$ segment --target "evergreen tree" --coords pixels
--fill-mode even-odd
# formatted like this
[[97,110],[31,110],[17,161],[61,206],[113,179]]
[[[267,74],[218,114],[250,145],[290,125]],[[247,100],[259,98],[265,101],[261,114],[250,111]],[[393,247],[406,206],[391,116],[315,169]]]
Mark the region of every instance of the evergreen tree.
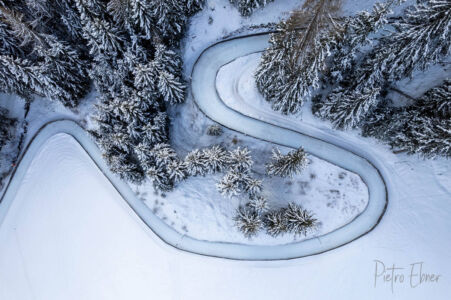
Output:
[[431,89],[424,94],[421,98],[416,101],[415,105],[421,108],[422,112],[427,115],[431,114],[436,117],[443,119],[451,119],[451,79],[446,79],[442,85],[436,87]]
[[231,198],[238,195],[242,192],[242,173],[240,173],[235,170],[230,170],[220,181],[216,186],[218,191],[224,196]]
[[170,73],[163,71],[159,73],[158,84],[158,89],[162,96],[165,101],[169,103],[174,104],[180,103],[184,101],[184,92],[185,86]]
[[187,154],[186,158],[185,156],[185,161],[189,175],[193,176],[202,175],[202,176],[206,175],[209,169],[208,168],[207,158],[203,152],[197,149],[196,149]]
[[186,9],[189,17],[193,15],[202,9],[205,3],[205,0],[184,0]]
[[270,2],[272,2],[275,0],[229,0],[230,2],[238,8],[238,10],[242,16],[251,16],[255,9],[261,8],[265,6]]
[[171,180],[175,183],[181,182],[182,181],[187,178],[188,173],[187,166],[184,162],[178,159],[170,162],[167,166],[167,171],[169,175],[170,180]]
[[15,129],[17,125],[17,120],[13,118],[8,117],[8,110],[5,109],[0,107],[0,152],[7,142],[14,138],[14,135]]
[[168,43],[172,43],[178,39],[181,35],[184,27],[187,20],[186,9],[186,4],[179,0],[155,0],[148,2],[148,10],[153,20],[153,23],[159,35],[165,39]]
[[306,97],[310,95],[312,90],[319,87],[320,73],[324,69],[327,56],[329,51],[327,38],[321,33],[325,31],[336,31],[336,26],[333,17],[341,5],[339,0],[307,0],[300,10],[293,12],[289,19],[279,24],[276,33],[271,34],[269,48],[263,53],[262,58],[255,75],[258,89],[271,104],[273,109],[286,114],[299,112]]
[[[65,41],[52,34],[39,32],[26,20],[26,16],[20,12],[14,11],[4,6],[0,8],[0,20],[4,43],[2,47],[7,54],[2,61],[6,64],[2,67],[9,70],[9,75],[15,76],[6,83],[1,83],[4,92],[13,92],[29,98],[31,94],[36,94],[60,101],[66,106],[75,107],[79,99],[84,96],[89,85],[84,66],[85,62],[80,58],[80,54]],[[35,1],[32,5],[39,8],[38,12],[46,9],[45,3]],[[18,68],[13,72],[13,65]],[[32,78],[31,82],[26,80]],[[27,57],[26,61],[23,57]]]
[[264,224],[265,224],[266,232],[270,235],[274,237],[276,237],[287,232],[288,231],[288,227],[287,220],[285,216],[285,211],[286,211],[285,207],[280,209],[271,211],[265,215]]
[[247,148],[243,148],[237,147],[236,149],[229,152],[229,163],[231,168],[240,172],[248,172],[253,164],[252,156],[251,158],[250,152]]
[[314,229],[317,225],[317,221],[310,212],[306,210],[294,203],[289,203],[289,204],[285,211],[285,216],[287,224],[287,230],[297,235],[306,235],[308,231]]
[[[380,100],[380,93],[391,83],[406,77],[410,77],[415,70],[424,70],[430,65],[438,62],[440,58],[450,54],[451,38],[451,5],[450,1],[432,0],[422,1],[414,6],[407,9],[405,15],[389,24],[394,31],[380,38],[377,45],[361,58],[361,62],[354,65],[337,88],[328,95],[325,101],[319,101],[314,108],[316,113],[320,116],[329,118],[338,127],[347,128],[356,126],[376,107]],[[343,103],[349,103],[349,109],[345,109]]]
[[451,117],[450,113],[451,99],[450,80],[446,80],[443,85],[437,87],[430,90],[412,105],[405,107],[388,107],[384,105],[381,106],[364,121],[362,128],[362,132],[364,136],[372,136],[389,143],[395,151],[405,151],[410,154],[419,154],[425,157],[429,157],[433,158],[437,156],[451,157]]
[[204,149],[203,152],[203,156],[205,160],[206,169],[208,173],[214,173],[223,171],[226,167],[228,163],[228,155],[227,151],[223,148],[217,145],[216,145],[209,148]]
[[267,211],[268,211],[269,208],[267,200],[264,196],[258,195],[259,196],[255,196],[251,197],[247,205],[250,208],[257,212],[260,216],[261,215]]
[[259,215],[255,211],[245,207],[239,207],[236,212],[235,220],[235,224],[239,231],[243,233],[245,237],[251,238],[251,237],[255,236],[262,227],[263,223]]
[[217,125],[212,125],[207,128],[207,135],[214,136],[221,136],[223,132],[223,130],[221,126]]
[[258,179],[253,178],[249,176],[250,177],[246,177],[244,182],[243,183],[244,187],[244,191],[248,193],[248,194],[251,199],[255,199],[255,202],[257,197],[261,201],[260,197],[259,196],[263,190],[262,181]]
[[391,8],[404,0],[390,0],[382,3],[375,3],[372,12],[362,11],[357,13],[356,15],[343,18],[341,22],[336,22],[335,25],[336,30],[323,32],[324,38],[327,42],[323,45],[328,48],[328,51],[330,56],[326,73],[329,77],[330,82],[342,81],[357,62],[358,58],[364,50],[362,49],[372,43],[370,36],[376,32],[388,23],[388,16],[392,13]]
[[301,173],[305,168],[308,163],[307,155],[302,147],[298,149],[291,151],[287,154],[283,155],[277,147],[273,149],[272,157],[272,161],[266,165],[266,170],[268,175],[271,176],[292,177],[293,175]]

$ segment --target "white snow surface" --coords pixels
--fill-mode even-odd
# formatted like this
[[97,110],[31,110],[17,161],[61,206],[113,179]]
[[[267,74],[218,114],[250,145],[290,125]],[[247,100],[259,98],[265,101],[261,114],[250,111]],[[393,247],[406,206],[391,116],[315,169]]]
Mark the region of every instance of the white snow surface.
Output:
[[[264,195],[268,198],[268,202],[271,209],[275,209],[285,206],[290,202],[296,203],[313,213],[320,223],[317,230],[310,231],[306,236],[295,236],[291,234],[287,234],[276,237],[268,236],[263,229],[256,237],[246,238],[235,226],[233,218],[239,205],[245,205],[248,200],[246,195],[230,198],[221,195],[216,188],[216,184],[224,174],[191,177],[176,186],[175,190],[165,194],[155,193],[149,184],[135,187],[137,194],[152,210],[159,217],[179,232],[196,239],[203,240],[258,245],[275,245],[301,241],[307,238],[317,237],[330,232],[349,223],[365,209],[368,201],[368,191],[366,185],[359,176],[339,167],[310,155],[309,159],[310,163],[302,173],[290,179],[264,176],[259,174],[265,174],[264,163],[271,157],[271,149],[276,145],[248,138],[246,142],[240,141],[240,146],[248,146],[257,162],[253,169],[256,173],[254,175],[263,180]],[[220,144],[231,146],[223,137]],[[281,147],[286,153],[289,148]]]
[[[288,261],[260,262],[234,261],[201,256],[179,251],[163,243],[130,208],[77,143],[69,135],[58,135],[48,141],[35,159],[0,228],[0,299],[153,299],[432,299],[447,299],[451,291],[451,237],[449,232],[451,216],[451,164],[447,159],[425,160],[401,154],[393,155],[387,147],[372,139],[364,139],[355,131],[344,132],[332,130],[330,125],[312,117],[307,106],[301,116],[302,122],[363,148],[385,164],[389,177],[390,197],[388,208],[380,224],[370,233],[344,246],[322,254]],[[245,25],[251,25],[278,19],[287,15],[280,12],[289,10],[290,5],[296,5],[297,1],[277,0],[266,8],[256,12],[255,17],[239,19],[237,11],[224,0],[209,0],[209,8],[195,16],[187,38],[184,55],[187,74],[202,50],[219,38]],[[213,123],[197,110],[190,96],[186,104],[173,110],[172,115],[177,117],[171,128],[172,142],[180,153],[185,153],[197,145],[206,146],[216,140],[204,134],[206,127]],[[387,267],[394,264],[405,269],[398,271],[405,276],[403,283],[395,282],[392,290],[389,282],[385,283],[379,278],[375,285],[375,259],[383,261]],[[41,111],[36,103],[30,137],[46,120],[64,117],[79,119],[77,115],[59,108]],[[425,283],[413,288],[409,284],[410,264],[424,261],[423,272],[441,274],[438,283]],[[375,1],[347,0],[346,7],[357,10],[370,7]],[[253,139],[225,129],[227,139],[235,137],[246,142]],[[214,17],[213,27],[208,25],[209,13]],[[5,204],[0,203],[0,219],[5,210]],[[240,90],[246,95],[252,90]],[[59,107],[51,103],[48,107]]]
[[[451,261],[449,231],[451,209],[449,202],[449,165],[438,162],[410,164],[400,164],[399,169],[408,175],[397,179],[396,185],[409,187],[411,192],[398,194],[391,199],[389,209],[379,225],[369,234],[347,245],[322,254],[289,261],[237,261],[206,257],[179,251],[163,243],[136,215],[76,141],[68,134],[58,134],[49,139],[40,147],[27,170],[0,228],[0,299],[16,300],[39,299],[47,300],[94,299],[282,299],[430,299],[445,300],[451,291]],[[392,291],[390,282],[374,280],[375,260],[383,261],[387,268],[393,264],[404,269],[397,271],[405,276],[404,283],[395,283]],[[409,286],[410,263],[423,262],[422,272],[442,275],[437,283],[424,283],[414,288]],[[4,214],[5,206],[3,202],[0,206],[0,217]]]

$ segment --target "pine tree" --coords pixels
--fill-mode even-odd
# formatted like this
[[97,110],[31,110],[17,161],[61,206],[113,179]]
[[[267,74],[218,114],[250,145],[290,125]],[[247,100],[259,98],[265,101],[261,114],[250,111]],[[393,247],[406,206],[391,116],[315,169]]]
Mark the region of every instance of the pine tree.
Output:
[[446,79],[442,85],[436,87],[431,89],[424,94],[420,99],[418,99],[415,105],[421,108],[423,113],[428,114],[433,114],[433,116],[443,119],[451,119],[451,79]]
[[301,173],[305,168],[308,163],[307,155],[302,147],[298,149],[291,151],[287,154],[283,155],[277,147],[273,149],[272,157],[272,161],[266,165],[266,170],[268,175],[271,176],[292,177],[293,175]]
[[404,0],[391,0],[381,3],[375,3],[372,12],[362,11],[353,16],[346,17],[340,22],[335,22],[336,30],[322,33],[327,41],[326,45],[329,50],[330,56],[328,64],[327,72],[330,82],[342,81],[357,62],[358,57],[363,51],[363,47],[371,45],[372,41],[369,36],[385,26],[388,22],[388,16],[392,13],[391,8]]
[[255,211],[260,215],[261,215],[267,211],[268,211],[269,208],[267,199],[263,196],[259,195],[257,196],[255,196],[251,197],[247,205],[247,206]]
[[276,237],[287,232],[288,231],[288,227],[287,220],[285,216],[286,209],[284,208],[280,208],[282,209],[275,210],[268,212],[265,216],[264,223],[266,230],[266,232],[270,235],[274,237]]
[[390,144],[395,151],[405,151],[410,154],[419,154],[425,157],[433,158],[437,156],[451,157],[451,117],[450,113],[451,101],[450,81],[446,80],[443,85],[433,88],[427,92],[412,105],[405,107],[387,107],[387,105],[383,105],[377,108],[374,113],[367,117],[362,127],[362,134],[365,136],[372,136],[385,141]]
[[251,16],[255,9],[261,8],[265,6],[270,2],[272,2],[275,0],[229,0],[230,2],[238,8],[238,10],[242,16]]
[[240,173],[235,170],[230,170],[216,185],[217,189],[221,194],[222,195],[231,198],[238,195],[242,192],[242,173]]
[[221,126],[217,125],[212,125],[207,128],[207,135],[214,136],[221,136],[223,132],[223,130]]
[[[333,123],[340,127],[347,128],[357,126],[377,106],[380,100],[380,94],[389,84],[405,77],[410,77],[416,69],[423,71],[430,65],[438,62],[440,58],[450,54],[451,38],[451,5],[450,1],[434,0],[427,0],[407,9],[405,15],[389,24],[395,31],[378,39],[378,43],[353,66],[348,75],[340,84],[327,98],[325,102],[319,101],[314,108],[319,115],[331,119]],[[344,102],[349,102],[350,109],[344,109]],[[323,113],[321,105],[326,105]],[[330,111],[331,115],[326,115]]]
[[331,121],[335,128],[347,129],[355,127],[361,123],[370,110],[375,108],[379,100],[378,95],[379,97],[380,88],[376,88],[368,91],[366,88],[363,92],[345,90],[341,88],[337,88],[323,99],[320,97],[316,97],[313,99],[312,112],[317,116],[323,119],[328,119]]
[[90,54],[94,56],[96,61],[105,60],[106,55],[114,58],[119,57],[119,53],[124,51],[125,38],[123,36],[120,28],[113,25],[112,21],[107,17],[106,13],[107,9],[105,4],[99,0],[75,0],[77,8],[79,12],[84,36],[90,49]]
[[185,5],[188,15],[188,16],[192,16],[203,8],[205,3],[205,0],[182,0],[183,3],[183,1],[187,4]]
[[207,173],[214,173],[223,171],[226,167],[228,163],[228,154],[226,150],[220,146],[216,145],[209,148],[205,148],[202,152],[203,152],[203,156],[205,159],[205,163],[207,171]]
[[188,172],[186,164],[178,159],[171,162],[167,165],[167,171],[169,175],[170,180],[171,180],[175,183],[181,182],[182,181],[187,178]]
[[8,117],[8,112],[9,111],[4,108],[0,107],[0,152],[7,142],[14,138],[15,129],[17,125],[17,119],[12,118]]
[[240,172],[244,172],[249,171],[253,164],[252,156],[251,158],[250,152],[246,147],[244,148],[237,147],[236,149],[229,152],[229,163],[231,168]]
[[244,191],[248,194],[251,199],[256,198],[260,195],[263,189],[262,182],[261,180],[250,177],[246,178],[245,177],[245,181],[243,183],[244,187]]
[[317,225],[317,221],[310,212],[306,210],[294,203],[289,203],[287,208],[285,211],[285,216],[287,224],[287,230],[297,235],[306,235],[308,231],[314,229]]
[[[10,28],[3,32],[6,36],[4,38],[9,45],[4,47],[13,56],[5,57],[3,61],[8,61],[5,66],[11,71],[11,66],[14,64],[20,68],[20,64],[27,64],[29,68],[21,68],[20,74],[15,71],[15,88],[11,89],[11,84],[3,83],[4,86],[10,86],[4,90],[10,92],[17,92],[18,94],[27,96],[32,94],[36,94],[60,101],[65,105],[71,107],[75,107],[79,99],[84,96],[89,85],[84,66],[85,62],[80,57],[79,53],[63,40],[59,40],[56,36],[48,33],[43,34],[35,29],[25,20],[25,16],[19,12],[11,10],[6,7],[0,7],[0,22],[3,22],[3,29],[6,25]],[[41,7],[37,1],[33,4],[41,10],[46,9],[46,6]],[[10,43],[20,41],[20,44],[15,44],[15,52]],[[14,40],[7,37],[14,34]],[[32,77],[34,79],[30,82],[26,80]],[[30,58],[25,61],[22,57],[26,57]],[[16,55],[20,57],[14,57]]]
[[154,0],[148,3],[149,14],[152,16],[154,27],[155,25],[159,35],[169,42],[175,41],[181,34],[185,25],[187,18],[185,11],[186,8],[182,1],[174,0]]
[[325,31],[334,31],[336,27],[333,17],[340,6],[340,1],[336,0],[307,0],[300,10],[293,12],[289,19],[280,23],[277,32],[270,35],[270,47],[263,53],[261,62],[255,74],[257,86],[259,90],[271,104],[273,109],[286,114],[299,112],[306,97],[310,95],[312,90],[319,87],[320,73],[325,67],[326,59],[329,51],[327,39],[321,33]]
[[236,212],[236,216],[234,218],[235,224],[239,231],[243,233],[245,237],[250,238],[256,235],[263,225],[263,223],[259,215],[255,211],[245,207],[239,207]]
[[159,75],[158,82],[158,89],[164,100],[169,103],[172,104],[182,103],[184,100],[184,92],[185,86],[170,73],[165,71],[161,71]]
[[207,159],[202,151],[195,149],[186,155],[185,160],[185,161],[189,175],[194,176],[202,175],[203,176],[207,174],[208,170],[208,166]]

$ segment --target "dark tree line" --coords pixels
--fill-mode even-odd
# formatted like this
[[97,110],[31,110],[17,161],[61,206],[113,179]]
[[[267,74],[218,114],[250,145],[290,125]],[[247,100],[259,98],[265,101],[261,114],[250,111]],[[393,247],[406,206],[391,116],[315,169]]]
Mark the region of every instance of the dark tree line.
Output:
[[[388,101],[384,100],[386,92],[401,79],[410,77],[417,71],[425,71],[430,65],[438,64],[451,53],[451,2],[447,0],[425,0],[405,9],[400,17],[391,17],[392,9],[401,1],[391,0],[376,4],[371,12],[364,11],[348,17],[340,17],[333,14],[333,10],[323,10],[324,6],[333,5],[336,1],[311,0],[298,11],[294,12],[290,18],[279,25],[279,31],[271,35],[270,46],[264,53],[256,75],[257,86],[275,110],[285,113],[294,113],[300,110],[306,98],[313,94],[312,113],[321,118],[330,120],[336,128],[344,129],[364,126],[367,118],[372,118],[373,113],[380,114],[387,110],[386,120],[397,118],[404,119],[400,111],[382,108]],[[449,156],[446,151],[438,152],[431,147],[424,147],[414,141],[419,127],[413,122],[407,122],[405,126],[412,126],[410,132],[403,139],[412,139],[408,153],[422,153],[427,156],[442,155]],[[439,129],[444,126],[432,122],[429,129],[442,144],[449,144],[449,135]],[[414,113],[410,108],[402,109],[403,114]],[[433,101],[434,96],[425,96]],[[424,105],[419,102],[414,106]]]
[[204,0],[0,0],[0,91],[17,94],[30,102],[35,94],[59,101],[72,109],[87,94],[93,81],[99,99],[95,116],[96,129],[91,132],[103,150],[103,154],[113,172],[130,181],[141,182],[147,173],[151,172],[159,163],[143,158],[142,151],[155,153],[154,148],[168,141],[168,119],[166,113],[167,106],[184,102],[185,86],[182,76],[182,64],[178,49],[188,18],[202,8]]

